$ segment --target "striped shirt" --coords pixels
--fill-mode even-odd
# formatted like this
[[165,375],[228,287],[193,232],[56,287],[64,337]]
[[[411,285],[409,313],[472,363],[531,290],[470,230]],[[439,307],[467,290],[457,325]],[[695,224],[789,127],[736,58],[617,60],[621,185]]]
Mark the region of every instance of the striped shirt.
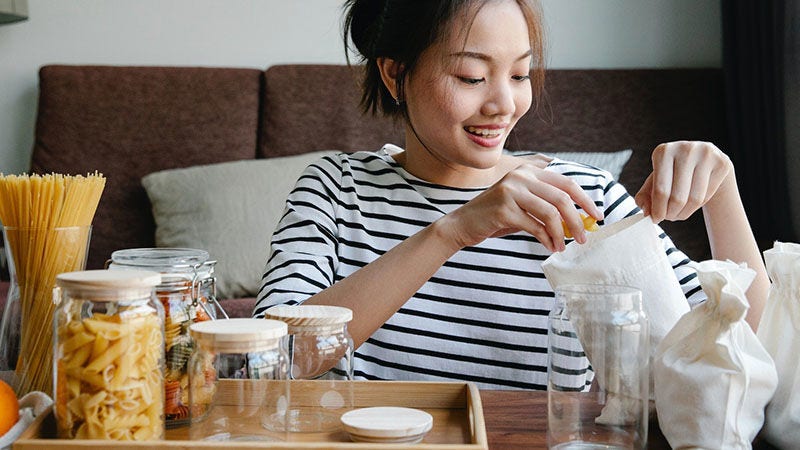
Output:
[[[548,315],[554,303],[554,293],[543,274],[541,264],[551,253],[530,234],[520,232],[490,239],[456,252],[408,301],[355,352],[355,376],[359,379],[390,380],[474,381],[480,388],[504,388],[547,389],[547,339]],[[260,318],[268,307],[279,304],[297,304],[363,267],[410,236],[482,193],[486,188],[453,188],[425,182],[405,171],[386,151],[389,145],[380,151],[327,156],[307,168],[286,201],[286,208],[271,241],[271,251],[253,315]],[[604,170],[555,158],[546,168],[566,175],[578,183],[605,214],[602,224],[614,222],[640,211],[631,196]],[[688,258],[676,248],[662,231],[660,239],[690,304],[705,299]]]

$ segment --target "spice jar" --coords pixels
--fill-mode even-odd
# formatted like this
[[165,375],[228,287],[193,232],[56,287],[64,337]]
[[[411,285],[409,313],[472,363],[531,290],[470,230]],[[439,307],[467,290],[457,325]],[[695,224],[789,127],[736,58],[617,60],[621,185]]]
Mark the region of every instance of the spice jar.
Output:
[[190,440],[284,440],[284,432],[274,427],[262,426],[271,422],[282,423],[288,399],[287,370],[287,326],[279,321],[255,319],[236,318],[231,319],[196,323],[190,326],[190,333],[196,344],[196,351],[192,354],[189,364]]
[[290,402],[286,425],[287,431],[308,433],[332,431],[341,427],[340,416],[353,408],[353,341],[347,330],[347,324],[352,318],[352,312],[349,308],[323,305],[302,305],[290,306],[280,305],[267,309],[264,318],[284,321],[288,325],[289,341],[289,354]]
[[192,344],[188,334],[188,328],[193,323],[227,316],[216,299],[216,285],[214,275],[215,261],[209,259],[209,254],[204,250],[184,248],[138,248],[114,251],[108,264],[109,270],[138,270],[143,269],[160,272],[162,281],[156,288],[156,295],[163,305],[165,313],[165,337],[166,359],[165,386],[166,386],[165,413],[168,428],[188,423],[189,412],[187,363],[192,350]]
[[154,288],[162,280],[159,273],[144,271],[118,272],[103,270],[92,270],[57,274],[53,300],[58,304],[54,314],[54,342],[53,370],[55,403],[54,410],[59,437],[71,439],[156,440],[164,437],[163,394],[164,390],[163,369],[164,356],[163,335],[163,309],[154,296]]

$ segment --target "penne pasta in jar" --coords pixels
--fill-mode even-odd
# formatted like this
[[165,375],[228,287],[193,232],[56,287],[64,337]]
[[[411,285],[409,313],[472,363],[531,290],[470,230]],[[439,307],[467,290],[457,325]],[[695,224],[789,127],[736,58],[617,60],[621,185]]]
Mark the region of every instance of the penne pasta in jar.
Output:
[[91,270],[57,275],[55,297],[59,302],[54,319],[55,342],[54,355],[54,410],[59,437],[66,439],[149,440],[163,440],[165,425],[163,410],[164,392],[164,316],[161,304],[155,299],[154,288],[161,280],[160,273],[145,271],[124,271]]

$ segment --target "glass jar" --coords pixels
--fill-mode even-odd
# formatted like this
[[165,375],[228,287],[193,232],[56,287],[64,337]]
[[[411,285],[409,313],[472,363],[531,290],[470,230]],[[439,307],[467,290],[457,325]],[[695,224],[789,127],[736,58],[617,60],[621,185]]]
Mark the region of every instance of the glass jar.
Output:
[[227,318],[227,315],[217,301],[214,271],[216,261],[209,260],[209,254],[204,250],[184,248],[138,248],[114,251],[108,264],[109,270],[137,270],[144,269],[159,272],[162,278],[161,282],[156,288],[156,295],[161,302],[165,311],[166,383],[165,415],[168,428],[188,423],[189,416],[188,381],[187,361],[192,351],[192,344],[187,330],[192,323],[215,319],[219,316]]
[[279,321],[242,318],[195,323],[190,326],[190,334],[196,344],[196,350],[190,358],[189,366],[190,440],[256,440],[260,441],[283,440],[286,434],[274,427],[266,427],[269,421],[282,422],[288,400],[287,365],[287,326]]
[[290,403],[286,418],[288,431],[305,433],[328,432],[341,429],[340,416],[353,408],[353,341],[347,330],[347,324],[352,318],[352,311],[348,308],[323,305],[298,305],[294,306],[278,305],[265,310],[265,318],[279,320],[287,323],[289,336],[289,353]]
[[608,285],[561,285],[555,291],[555,306],[549,315],[548,342],[548,448],[561,449],[645,449],[647,443],[649,410],[649,333],[648,322],[642,308],[641,291],[632,287]]
[[118,272],[101,270],[62,273],[57,276],[52,300],[58,304],[53,321],[53,370],[54,412],[60,439],[163,440],[165,430],[163,411],[164,380],[163,309],[154,296],[154,288],[161,280],[160,274],[147,271]]

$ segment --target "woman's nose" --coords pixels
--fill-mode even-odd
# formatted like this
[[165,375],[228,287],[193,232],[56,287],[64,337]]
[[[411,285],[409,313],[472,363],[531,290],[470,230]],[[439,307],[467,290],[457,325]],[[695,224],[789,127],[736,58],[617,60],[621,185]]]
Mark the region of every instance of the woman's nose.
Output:
[[484,103],[483,112],[486,115],[494,116],[499,115],[511,115],[515,110],[514,92],[510,84],[506,82],[499,82],[494,84],[493,84],[488,97]]

